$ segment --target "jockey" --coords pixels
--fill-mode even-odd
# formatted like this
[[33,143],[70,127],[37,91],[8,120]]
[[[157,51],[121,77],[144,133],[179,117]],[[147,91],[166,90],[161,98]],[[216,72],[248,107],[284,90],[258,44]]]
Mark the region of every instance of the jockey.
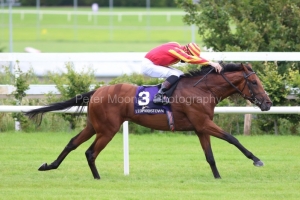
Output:
[[200,50],[199,46],[195,43],[190,43],[183,46],[176,42],[169,42],[156,47],[149,51],[145,56],[142,63],[142,70],[143,74],[151,77],[160,78],[166,78],[166,80],[161,84],[161,88],[155,96],[153,100],[154,104],[168,104],[168,97],[166,97],[165,93],[179,78],[183,73],[183,72],[175,68],[169,67],[179,62],[183,62],[192,64],[209,65],[215,68],[215,70],[219,73],[222,68],[219,63],[206,60],[200,56]]

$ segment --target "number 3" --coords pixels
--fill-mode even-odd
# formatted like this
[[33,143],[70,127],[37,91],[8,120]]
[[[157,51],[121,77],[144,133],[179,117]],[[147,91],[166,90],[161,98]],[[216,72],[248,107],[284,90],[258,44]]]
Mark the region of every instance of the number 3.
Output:
[[150,95],[149,92],[148,92],[142,91],[144,92],[140,92],[138,96],[142,98],[139,98],[138,103],[138,105],[143,106],[148,105],[150,101],[150,97],[149,99]]

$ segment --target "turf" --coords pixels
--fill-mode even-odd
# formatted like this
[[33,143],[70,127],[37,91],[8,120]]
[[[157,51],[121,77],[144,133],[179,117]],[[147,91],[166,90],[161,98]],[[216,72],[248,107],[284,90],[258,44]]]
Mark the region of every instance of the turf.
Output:
[[265,166],[260,168],[254,167],[251,161],[246,158],[233,146],[223,141],[213,138],[212,143],[216,160],[222,179],[215,180],[205,159],[196,136],[192,135],[168,134],[162,134],[130,135],[130,175],[123,176],[123,164],[122,135],[118,133],[97,159],[97,164],[102,180],[94,180],[88,167],[84,153],[91,143],[92,139],[79,147],[69,155],[58,169],[46,172],[40,172],[36,169],[44,162],[52,162],[58,155],[70,139],[76,133],[0,133],[0,199],[118,199],[218,199],[244,199],[273,199],[299,199],[300,177],[299,137],[287,136],[253,136],[249,137],[239,136],[240,142],[264,161]]

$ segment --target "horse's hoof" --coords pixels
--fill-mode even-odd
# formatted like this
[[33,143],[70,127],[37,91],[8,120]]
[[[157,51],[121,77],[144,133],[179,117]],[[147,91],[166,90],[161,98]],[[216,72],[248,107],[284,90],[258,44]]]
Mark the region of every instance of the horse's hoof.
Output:
[[253,165],[257,167],[261,167],[265,165],[264,164],[263,162],[259,160],[259,161],[254,162]]
[[46,171],[48,166],[47,163],[43,163],[39,168],[38,170],[41,171]]

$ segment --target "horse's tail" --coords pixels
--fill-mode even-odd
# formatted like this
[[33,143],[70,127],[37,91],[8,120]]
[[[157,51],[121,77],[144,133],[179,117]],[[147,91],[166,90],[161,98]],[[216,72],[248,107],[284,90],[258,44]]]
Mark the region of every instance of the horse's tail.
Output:
[[48,112],[61,110],[65,110],[69,109],[74,106],[78,106],[77,113],[79,114],[83,112],[83,110],[84,106],[88,105],[89,102],[92,95],[94,94],[96,90],[95,90],[82,94],[78,95],[73,98],[66,101],[50,104],[46,106],[28,111],[24,112],[23,112],[29,119],[33,120],[39,125],[41,124],[42,120],[43,114]]

